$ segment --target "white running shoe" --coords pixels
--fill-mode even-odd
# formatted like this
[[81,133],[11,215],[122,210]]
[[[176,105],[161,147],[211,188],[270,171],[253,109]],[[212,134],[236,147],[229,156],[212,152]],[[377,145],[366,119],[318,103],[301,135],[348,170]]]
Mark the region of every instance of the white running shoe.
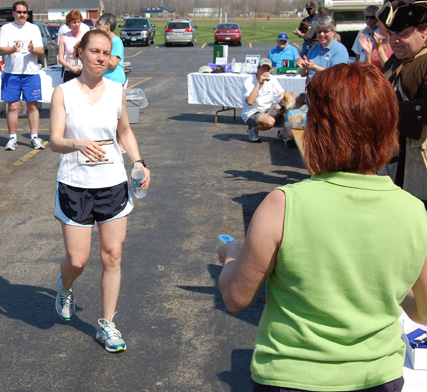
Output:
[[15,150],[18,146],[17,139],[15,138],[9,138],[9,139],[5,147],[5,150]]
[[44,149],[43,142],[43,140],[41,138],[37,137],[31,139],[31,144],[34,149]]
[[62,278],[60,273],[57,280],[57,287],[56,308],[57,312],[61,318],[66,321],[70,321],[73,316],[75,312],[75,308],[73,291],[72,289],[68,291],[64,291],[62,287]]
[[257,130],[253,127],[248,126],[247,132],[249,137],[249,141],[252,142],[257,143],[261,142],[261,140],[258,135],[258,130]]
[[98,320],[99,327],[96,334],[96,338],[100,344],[103,344],[105,349],[109,352],[118,352],[126,350],[126,345],[123,339],[122,339],[120,331],[115,327],[115,323],[112,321],[116,313],[115,312],[110,321],[102,318]]

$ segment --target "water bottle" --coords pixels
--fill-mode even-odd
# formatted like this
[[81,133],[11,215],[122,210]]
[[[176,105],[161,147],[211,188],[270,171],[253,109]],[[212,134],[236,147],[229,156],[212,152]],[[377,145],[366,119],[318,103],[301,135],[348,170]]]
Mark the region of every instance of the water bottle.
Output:
[[141,184],[145,177],[145,175],[142,164],[139,162],[135,162],[134,167],[131,174],[132,180],[133,192],[136,199],[141,199],[147,196],[147,190],[143,189],[141,186]]
[[233,58],[231,64],[231,68],[233,73],[236,73],[237,71],[236,66],[236,62],[235,58]]

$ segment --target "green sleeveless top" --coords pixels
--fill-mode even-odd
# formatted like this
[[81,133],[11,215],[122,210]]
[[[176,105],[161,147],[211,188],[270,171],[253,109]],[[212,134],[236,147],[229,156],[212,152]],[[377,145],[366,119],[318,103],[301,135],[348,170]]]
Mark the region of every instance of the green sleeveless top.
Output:
[[368,388],[391,381],[402,376],[405,351],[399,319],[402,311],[400,304],[417,279],[427,254],[427,218],[423,203],[393,184],[389,177],[373,176],[338,172],[319,174],[298,183],[278,188],[286,193],[286,207],[283,237],[274,272],[266,282],[266,303],[259,325],[251,367],[253,381],[261,384],[316,391],[346,391]]

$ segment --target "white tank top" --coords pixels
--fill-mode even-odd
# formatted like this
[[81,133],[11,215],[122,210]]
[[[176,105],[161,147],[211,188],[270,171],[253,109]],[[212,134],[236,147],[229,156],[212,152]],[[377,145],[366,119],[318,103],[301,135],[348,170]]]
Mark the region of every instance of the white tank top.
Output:
[[85,139],[97,141],[102,140],[112,140],[113,142],[107,146],[102,146],[107,152],[108,162],[94,164],[86,163],[86,159],[81,153],[77,151],[66,154],[60,154],[60,162],[57,176],[57,180],[65,184],[82,188],[101,188],[114,186],[127,180],[123,158],[116,139],[116,133],[118,120],[121,116],[123,87],[119,83],[103,78],[105,85],[105,90],[100,100],[95,104],[91,102],[78,85],[77,78],[60,85],[63,91],[66,116],[64,137],[68,139]]

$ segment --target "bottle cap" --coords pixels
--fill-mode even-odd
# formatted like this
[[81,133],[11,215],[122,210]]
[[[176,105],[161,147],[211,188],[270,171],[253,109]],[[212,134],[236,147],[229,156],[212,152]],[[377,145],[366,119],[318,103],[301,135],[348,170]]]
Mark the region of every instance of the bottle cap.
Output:
[[228,235],[224,234],[220,234],[218,237],[219,241],[223,243],[224,244],[225,244],[229,242],[235,242],[235,239],[232,237]]

